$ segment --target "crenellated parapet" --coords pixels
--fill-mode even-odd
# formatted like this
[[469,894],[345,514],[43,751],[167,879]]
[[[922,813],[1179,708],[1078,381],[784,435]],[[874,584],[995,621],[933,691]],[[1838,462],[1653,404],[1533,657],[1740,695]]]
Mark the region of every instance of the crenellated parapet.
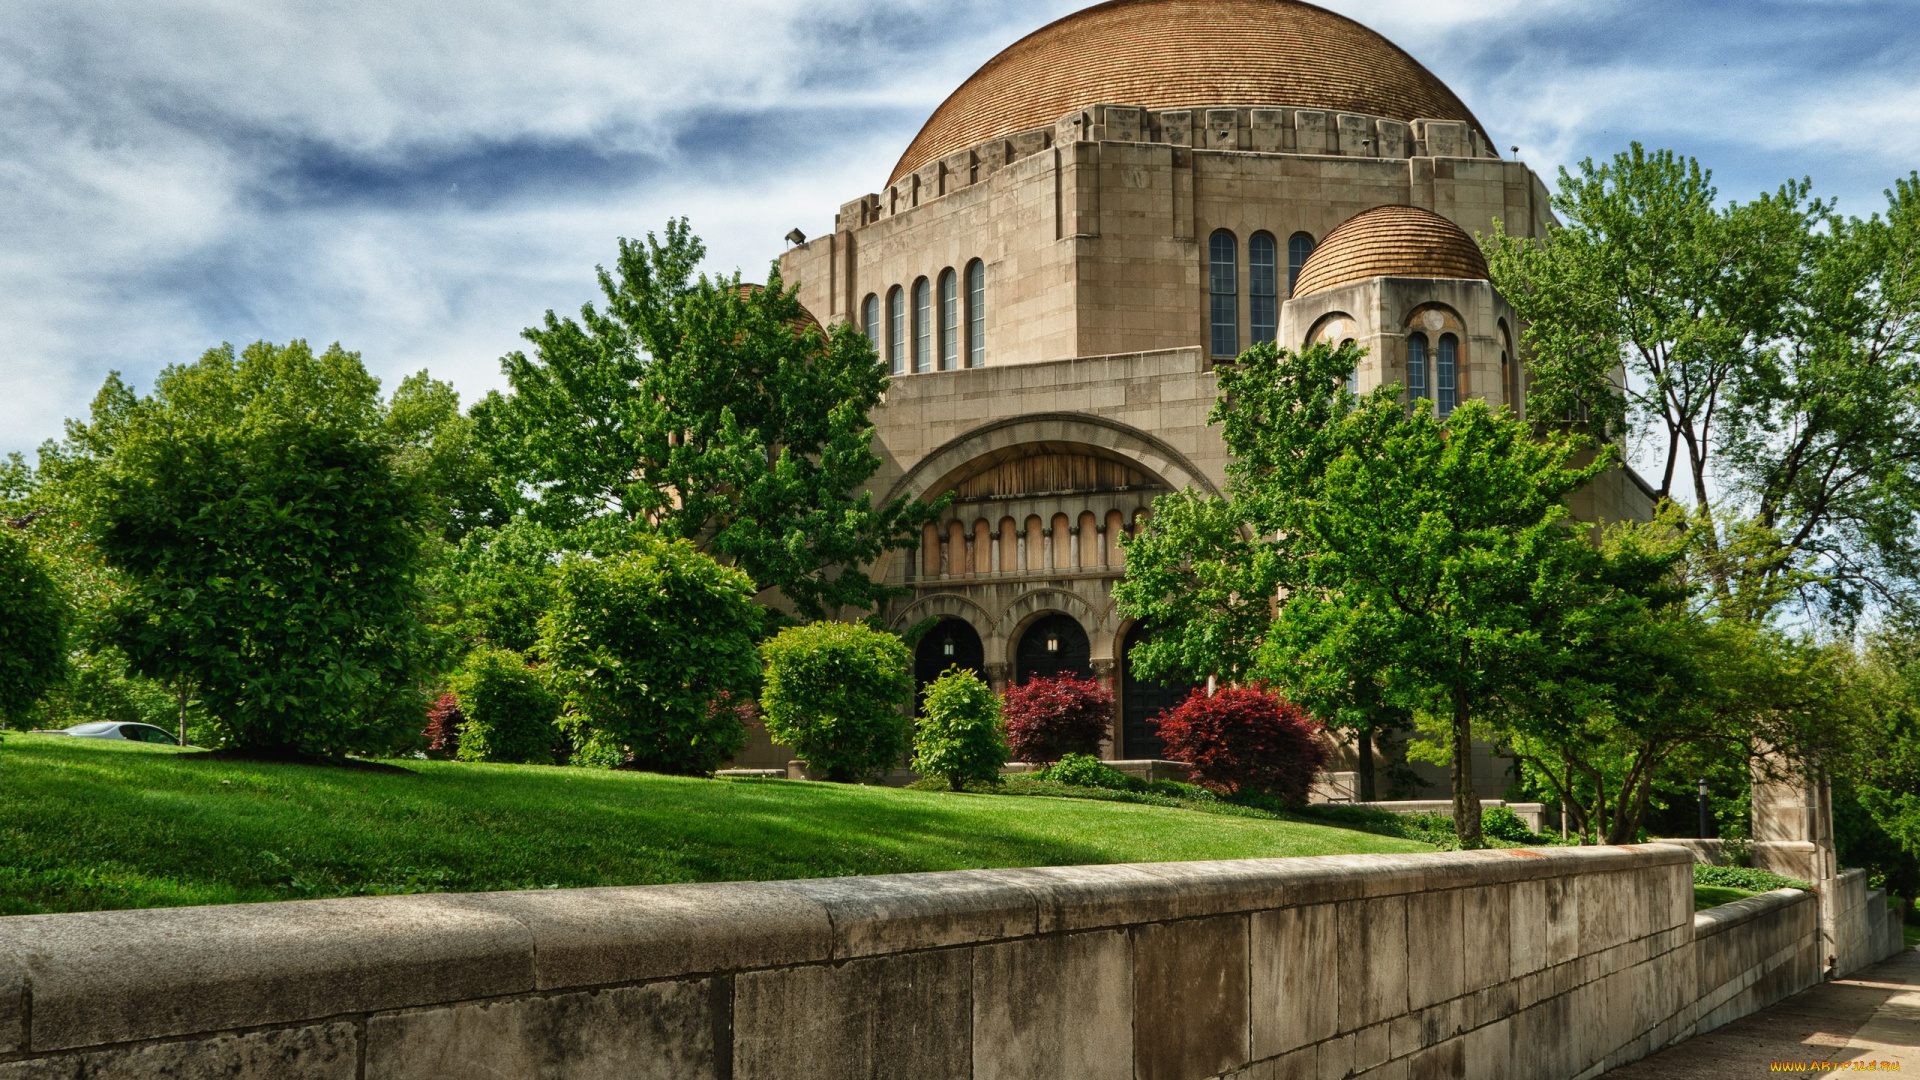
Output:
[[903,176],[886,189],[842,204],[835,231],[852,232],[984,181],[1008,165],[1059,146],[1083,143],[1159,144],[1205,152],[1403,160],[1414,158],[1500,159],[1480,132],[1464,121],[1419,119],[1408,122],[1375,115],[1307,108],[1235,106],[1155,110],[1136,105],[1099,104],[1061,116],[1051,125],[990,139],[927,164]]

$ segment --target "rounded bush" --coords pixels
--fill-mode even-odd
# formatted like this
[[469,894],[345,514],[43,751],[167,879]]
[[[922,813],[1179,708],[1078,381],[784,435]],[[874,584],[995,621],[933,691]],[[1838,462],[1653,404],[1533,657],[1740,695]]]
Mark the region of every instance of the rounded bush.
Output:
[[961,790],[967,782],[994,782],[1009,758],[999,700],[986,683],[970,671],[956,666],[949,669],[926,688],[920,720],[914,735],[913,768],[925,775],[947,779],[951,790]]
[[858,624],[821,622],[786,628],[760,647],[765,679],[760,700],[768,733],[813,768],[824,771],[831,781],[857,781],[879,774],[900,762],[907,748],[910,726],[900,710],[913,696],[912,655],[899,637]]
[[1070,785],[1116,790],[1142,790],[1147,786],[1143,781],[1129,776],[1091,755],[1070,752],[1037,774],[1040,778]]
[[482,648],[469,657],[466,667],[451,680],[457,705],[464,719],[458,731],[457,757],[465,761],[551,764],[559,734],[556,724],[560,711],[560,701],[518,654],[504,649]]
[[1540,843],[1544,838],[1531,830],[1520,815],[1508,807],[1486,807],[1482,814],[1482,832],[1486,836],[1514,843]]
[[1326,765],[1330,752],[1323,725],[1296,705],[1258,687],[1228,687],[1209,697],[1203,689],[1197,689],[1178,706],[1154,720],[1170,758],[1192,765],[1202,785],[1224,793],[1261,792],[1293,805],[1304,805],[1314,776]]
[[1109,737],[1114,706],[1114,695],[1097,681],[1068,674],[1035,679],[1007,690],[1003,707],[1007,727],[1009,747],[1015,760],[1039,764],[1054,762],[1073,752],[1097,757],[1101,743]]
[[587,760],[600,761],[610,755],[638,769],[675,774],[708,775],[732,758],[745,745],[746,731],[735,710],[714,706],[726,694],[750,696],[760,670],[753,639],[762,626],[763,612],[752,602],[756,590],[750,577],[699,552],[690,542],[640,534],[625,539],[628,549],[599,557],[571,556],[562,564],[555,581],[552,605],[541,618],[540,651],[551,662],[564,693],[577,746],[593,749]]

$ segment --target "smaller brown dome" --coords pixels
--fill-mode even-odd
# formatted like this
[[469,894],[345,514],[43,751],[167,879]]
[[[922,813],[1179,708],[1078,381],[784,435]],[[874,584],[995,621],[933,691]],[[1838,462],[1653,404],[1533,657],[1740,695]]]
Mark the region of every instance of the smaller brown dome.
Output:
[[1303,265],[1292,295],[1301,297],[1378,277],[1489,279],[1488,265],[1476,242],[1457,225],[1434,212],[1411,206],[1384,206],[1362,212],[1331,230]]

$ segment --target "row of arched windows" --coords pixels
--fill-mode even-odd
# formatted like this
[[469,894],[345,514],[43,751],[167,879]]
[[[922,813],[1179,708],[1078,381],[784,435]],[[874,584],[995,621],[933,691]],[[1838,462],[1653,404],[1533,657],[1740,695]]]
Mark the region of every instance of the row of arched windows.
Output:
[[[1221,229],[1212,233],[1208,244],[1210,311],[1210,353],[1216,357],[1231,357],[1239,355],[1239,272],[1238,239],[1231,230]],[[1277,336],[1281,295],[1278,284],[1278,244],[1271,232],[1259,231],[1249,236],[1247,265],[1249,313],[1249,330],[1254,343],[1274,340]],[[1314,249],[1315,241],[1309,233],[1295,233],[1288,242],[1286,297],[1291,297],[1302,268]]]
[[[951,266],[937,274],[937,302],[934,283],[922,276],[908,290],[896,285],[889,290],[884,301],[884,324],[881,296],[871,292],[862,304],[862,328],[877,352],[886,358],[891,374],[921,373],[935,370],[936,323],[938,370],[953,370],[963,366],[984,367],[986,350],[985,271],[983,260],[973,259],[964,269],[964,304],[960,277]],[[911,327],[907,325],[909,303],[911,307]]]
[[1458,339],[1451,333],[1441,335],[1431,357],[1429,350],[1429,339],[1425,333],[1415,332],[1408,337],[1407,390],[1410,399],[1431,399],[1435,401],[1436,413],[1443,417],[1449,415],[1458,403]]

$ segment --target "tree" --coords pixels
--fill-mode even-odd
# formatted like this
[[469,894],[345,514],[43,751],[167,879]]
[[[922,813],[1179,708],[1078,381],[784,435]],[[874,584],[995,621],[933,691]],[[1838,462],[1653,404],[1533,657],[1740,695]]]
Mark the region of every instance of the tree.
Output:
[[465,667],[451,681],[462,721],[455,741],[458,759],[468,761],[552,764],[560,733],[556,726],[561,703],[520,655],[503,649],[482,648],[469,655]]
[[1272,795],[1294,806],[1306,805],[1312,780],[1330,758],[1323,725],[1297,706],[1260,687],[1226,687],[1211,695],[1197,688],[1176,707],[1154,721],[1170,757],[1190,764],[1204,785],[1229,794],[1254,792]]
[[[1456,827],[1464,844],[1480,843],[1479,802],[1474,792],[1470,750],[1475,717],[1491,713],[1518,687],[1574,666],[1565,612],[1603,597],[1601,555],[1568,518],[1564,498],[1615,465],[1613,452],[1593,449],[1565,432],[1537,433],[1532,426],[1474,400],[1442,419],[1423,401],[1408,407],[1392,384],[1357,398],[1340,387],[1360,355],[1354,348],[1318,345],[1296,354],[1258,345],[1220,375],[1221,397],[1213,414],[1231,454],[1228,511],[1244,521],[1240,542],[1263,550],[1238,564],[1252,569],[1238,595],[1273,596],[1273,612],[1251,674],[1286,691],[1324,697],[1338,689],[1376,685],[1384,702],[1444,717],[1452,761]],[[1130,588],[1119,592],[1124,612],[1168,626],[1169,598]],[[1187,553],[1193,561],[1217,558],[1217,548]],[[1128,548],[1131,580],[1138,551],[1154,547]]]
[[694,543],[704,552],[749,574],[758,589],[778,589],[802,616],[814,619],[843,608],[869,610],[893,593],[863,569],[887,551],[912,547],[935,508],[903,497],[876,507],[862,488],[878,469],[868,417],[886,384],[886,375],[866,338],[847,324],[818,328],[775,272],[765,289],[693,275],[706,250],[683,219],[642,243],[622,239],[614,272],[598,273],[606,309],[584,306],[577,321],[548,313],[543,326],[525,330],[535,354],[514,353],[502,360],[513,394],[492,396],[475,411],[482,435],[495,454],[535,488],[534,517],[563,531],[609,514]]
[[1038,764],[1054,762],[1071,753],[1096,755],[1110,734],[1114,705],[1113,693],[1095,680],[1078,677],[1069,672],[1055,676],[1035,678],[1007,690],[1004,705],[1011,751],[1019,761]]
[[1690,500],[1707,549],[1731,541],[1756,550],[1720,566],[1711,587],[1729,617],[1766,618],[1780,601],[1797,594],[1807,609],[1848,621],[1869,605],[1908,602],[1920,561],[1920,272],[1920,175],[1896,183],[1884,218],[1845,219],[1798,181],[1748,203],[1719,206],[1710,176],[1696,161],[1634,147],[1605,164],[1584,161],[1575,174],[1562,170],[1553,206],[1565,223],[1544,244],[1496,233],[1487,252],[1494,281],[1527,324],[1532,416],[1584,420],[1611,433],[1626,424],[1650,433],[1660,455],[1657,497]]
[[947,779],[951,790],[961,791],[967,782],[995,782],[1009,757],[1000,701],[989,686],[973,672],[954,666],[927,687],[918,725],[913,737],[913,768],[925,775]]
[[110,451],[85,460],[95,531],[104,560],[125,582],[105,617],[105,634],[139,674],[164,682],[196,684],[222,742],[241,750],[278,756],[389,749],[418,735],[418,524],[423,512],[418,490],[395,469],[390,449],[371,438],[378,389],[354,356],[335,347],[318,357],[299,341],[283,348],[259,342],[237,358],[229,347],[210,351],[198,364],[164,370],[151,396],[121,403],[94,431]]
[[912,654],[898,636],[859,624],[820,622],[786,628],[760,646],[765,669],[761,701],[767,732],[833,781],[848,782],[870,778],[900,763],[909,743],[909,724],[902,711],[913,697]]
[[70,607],[57,582],[12,526],[0,521],[0,727],[12,723],[63,679],[67,669],[66,643],[71,614]]
[[763,611],[753,603],[754,587],[748,576],[702,555],[691,543],[635,532],[628,535],[626,550],[568,555],[559,567],[552,605],[541,619],[538,652],[551,666],[569,710],[591,731],[625,750],[634,767],[666,773],[707,775],[738,753],[747,733],[734,709],[715,707],[724,698],[751,694],[759,673],[753,644],[763,625]]

